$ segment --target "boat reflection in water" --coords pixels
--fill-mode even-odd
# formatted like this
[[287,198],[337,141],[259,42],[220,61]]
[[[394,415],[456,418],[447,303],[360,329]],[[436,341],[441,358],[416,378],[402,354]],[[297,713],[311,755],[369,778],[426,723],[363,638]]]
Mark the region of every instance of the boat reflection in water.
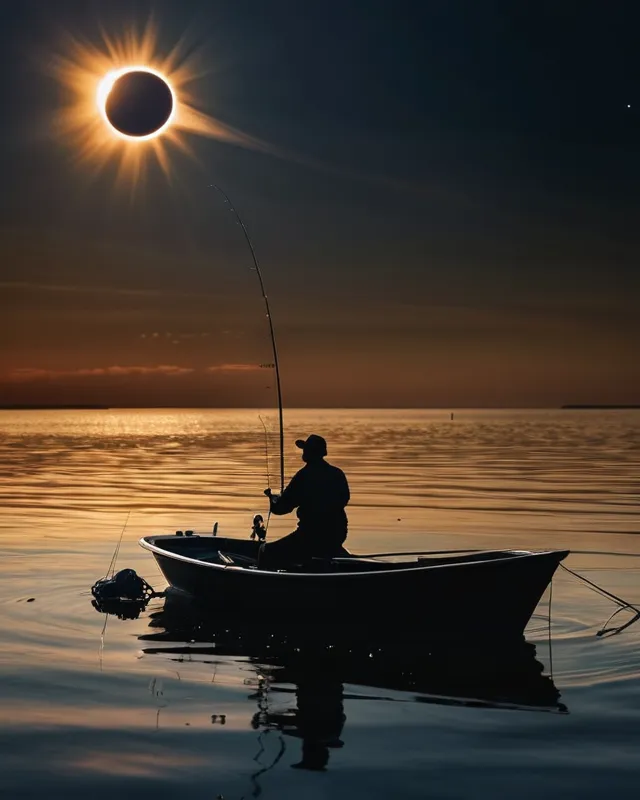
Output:
[[[258,708],[252,719],[252,726],[259,731],[275,730],[302,740],[302,759],[292,767],[313,770],[326,770],[331,749],[343,747],[342,733],[346,720],[343,701],[360,699],[396,701],[567,713],[567,708],[560,700],[560,694],[536,656],[535,646],[523,639],[501,648],[493,641],[485,652],[476,642],[467,649],[462,642],[453,647],[435,649],[418,637],[381,635],[362,639],[351,631],[349,636],[319,629],[287,631],[259,618],[240,626],[223,618],[200,612],[180,599],[168,595],[163,609],[151,615],[150,626],[157,631],[141,636],[144,654],[159,654],[182,661],[189,657],[204,663],[218,661],[223,656],[244,658],[256,667],[257,691],[250,696],[257,701]],[[286,710],[272,710],[274,692],[280,697],[292,692],[291,685],[295,686],[295,699]],[[345,685],[369,687],[372,691],[353,693],[345,691]],[[394,697],[378,695],[376,689],[405,693]]]

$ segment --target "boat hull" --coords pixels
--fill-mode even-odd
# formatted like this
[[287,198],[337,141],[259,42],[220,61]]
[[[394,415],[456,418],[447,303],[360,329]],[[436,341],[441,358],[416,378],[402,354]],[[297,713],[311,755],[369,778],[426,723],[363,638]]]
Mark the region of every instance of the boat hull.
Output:
[[500,638],[521,636],[557,567],[568,551],[515,552],[512,557],[456,562],[407,568],[335,574],[275,573],[207,563],[164,550],[160,545],[160,537],[150,537],[140,543],[151,549],[163,574],[171,586],[213,609],[239,618],[266,613],[286,625],[322,624],[354,631],[408,629],[438,638]]

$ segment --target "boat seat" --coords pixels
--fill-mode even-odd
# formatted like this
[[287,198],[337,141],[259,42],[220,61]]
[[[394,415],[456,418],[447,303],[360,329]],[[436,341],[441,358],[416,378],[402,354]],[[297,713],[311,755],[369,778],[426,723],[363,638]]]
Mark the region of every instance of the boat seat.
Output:
[[257,559],[253,557],[232,553],[218,551],[220,562],[230,566],[238,566],[248,568],[257,566]]
[[354,557],[335,557],[333,558],[312,558],[311,561],[304,565],[301,571],[310,572],[333,572],[337,573],[346,572],[361,572],[393,569],[394,565],[389,562],[380,561],[375,559],[370,559]]
[[[342,557],[329,558],[314,557],[304,562],[287,564],[275,570],[281,572],[324,573],[357,572],[393,569],[395,565],[382,561],[370,558]],[[216,562],[227,565],[253,569],[257,569],[257,559],[252,557],[218,550]]]
[[223,564],[228,563],[221,555],[220,551],[216,551],[212,553],[206,553],[198,556],[198,560],[208,563],[219,564]]

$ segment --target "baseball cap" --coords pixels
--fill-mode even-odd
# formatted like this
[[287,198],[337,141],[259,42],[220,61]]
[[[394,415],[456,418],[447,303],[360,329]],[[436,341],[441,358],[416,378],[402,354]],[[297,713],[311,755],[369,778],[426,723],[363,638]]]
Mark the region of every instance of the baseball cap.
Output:
[[327,447],[326,440],[322,437],[315,434],[310,434],[306,440],[300,439],[295,441],[295,445],[299,448],[309,453],[312,453],[323,456],[327,456]]

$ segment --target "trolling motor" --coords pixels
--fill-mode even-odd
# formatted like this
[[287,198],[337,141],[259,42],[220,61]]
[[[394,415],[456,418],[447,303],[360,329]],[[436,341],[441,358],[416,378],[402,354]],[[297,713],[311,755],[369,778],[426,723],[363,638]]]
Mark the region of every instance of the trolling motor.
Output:
[[99,579],[90,589],[93,596],[92,605],[100,612],[115,615],[122,619],[135,619],[145,607],[150,599],[158,595],[149,584],[132,569],[123,569],[112,576]]
[[150,598],[154,593],[153,588],[132,569],[123,569],[111,577],[105,577],[97,581],[91,589],[93,596],[98,600],[108,600],[123,599],[140,601]]

